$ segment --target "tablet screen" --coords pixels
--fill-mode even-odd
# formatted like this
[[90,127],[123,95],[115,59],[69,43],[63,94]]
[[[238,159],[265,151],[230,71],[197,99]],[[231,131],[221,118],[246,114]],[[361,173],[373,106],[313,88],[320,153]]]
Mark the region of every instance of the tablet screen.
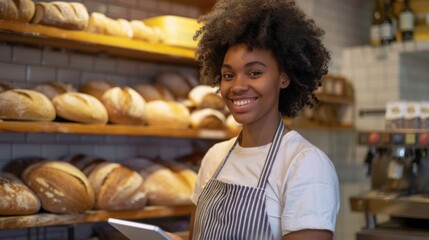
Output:
[[124,220],[109,218],[108,223],[110,224],[123,234],[130,240],[172,240],[172,238],[167,235],[162,229],[157,226],[153,225]]

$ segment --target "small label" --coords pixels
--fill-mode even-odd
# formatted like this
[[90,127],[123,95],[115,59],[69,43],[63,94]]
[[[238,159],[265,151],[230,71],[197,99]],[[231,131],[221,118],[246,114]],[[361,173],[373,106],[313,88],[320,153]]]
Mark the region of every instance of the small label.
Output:
[[416,142],[416,135],[413,133],[407,133],[405,136],[405,144],[415,144]]
[[401,179],[403,175],[404,165],[395,160],[391,160],[388,167],[388,178],[397,180]]

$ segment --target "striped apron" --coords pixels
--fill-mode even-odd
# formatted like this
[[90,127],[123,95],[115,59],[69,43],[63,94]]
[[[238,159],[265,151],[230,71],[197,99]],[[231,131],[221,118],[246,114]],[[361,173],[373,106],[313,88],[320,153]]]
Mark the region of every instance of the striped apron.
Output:
[[219,166],[213,176],[208,182],[204,188],[198,200],[196,212],[193,239],[218,240],[266,240],[273,239],[273,236],[266,210],[266,199],[265,190],[271,170],[283,135],[284,125],[281,120],[268,153],[258,184],[256,188],[234,184],[230,184],[222,182],[216,179],[230,154],[235,147],[239,140],[237,139],[225,158]]

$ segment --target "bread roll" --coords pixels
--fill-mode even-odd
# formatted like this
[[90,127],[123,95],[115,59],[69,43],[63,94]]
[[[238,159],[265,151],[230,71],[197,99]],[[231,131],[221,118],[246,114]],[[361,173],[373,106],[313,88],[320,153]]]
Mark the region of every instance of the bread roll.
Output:
[[104,162],[106,162],[106,160],[102,158],[95,156],[90,156],[83,154],[72,154],[66,156],[61,159],[64,161],[66,161],[70,163],[76,167],[80,170],[86,175],[85,171],[91,171],[93,167],[99,163]]
[[154,101],[155,100],[162,100],[171,101],[175,100],[173,95],[168,89],[163,86],[159,84],[138,84],[133,87],[133,89],[134,89],[144,98],[146,102]]
[[147,201],[146,194],[144,187],[144,178],[136,172],[119,164],[115,163],[104,162],[97,164],[95,168],[93,168],[91,172],[88,172],[88,177],[94,189],[96,199],[94,208],[102,210],[123,210],[140,209],[144,207]]
[[67,92],[75,92],[77,91],[72,84],[65,83],[61,82],[55,82],[51,81],[53,82],[48,82],[39,84],[34,87],[33,90],[43,93],[45,95],[51,100],[56,96]]
[[33,156],[30,156],[26,157],[22,157],[10,160],[3,168],[3,171],[12,174],[18,178],[21,179],[22,174],[25,170],[28,167],[33,164],[46,160],[45,158]]
[[177,100],[184,99],[188,98],[188,93],[190,92],[191,88],[191,87],[187,80],[183,76],[183,75],[177,72],[165,72],[158,74],[155,78],[155,83],[161,84],[161,85],[165,87],[174,95]]
[[107,80],[96,79],[92,79],[87,81],[81,86],[79,90],[80,92],[88,94],[95,97],[100,100],[101,100],[102,96],[104,92],[111,88],[119,86],[117,84],[111,81]]
[[22,22],[27,23],[32,19],[35,12],[35,5],[33,1],[29,0],[0,0],[0,19],[2,19]]
[[106,110],[103,104],[99,100],[92,96],[87,94],[75,92],[69,92],[56,96],[52,101],[53,105],[54,105],[57,115],[62,118],[68,120],[81,123],[100,124],[107,123],[108,119],[108,115]]
[[237,132],[241,131],[242,125],[236,121],[235,120],[232,114],[230,114],[226,119],[226,127],[232,131]]
[[40,210],[41,204],[39,199],[34,192],[30,189],[19,179],[13,175],[5,172],[0,172],[0,215],[24,215],[36,213]]
[[154,126],[161,126],[171,128],[190,128],[190,114],[188,110],[184,105],[174,101],[169,101],[157,100],[155,101],[151,101],[146,104],[146,112],[147,114],[146,121],[149,125]]
[[200,85],[195,87],[189,92],[188,98],[194,103],[197,108],[210,108],[219,110],[223,110],[225,108],[225,104],[222,98],[217,92],[218,89],[210,86],[204,85]]
[[89,15],[88,24],[84,30],[88,32],[101,34],[120,37],[132,38],[134,34],[130,22],[124,19],[113,19],[106,16],[102,13],[97,12],[93,12]]
[[192,127],[197,128],[217,129],[221,129],[225,127],[225,122],[226,120],[224,115],[220,111],[213,109],[209,108],[206,108],[202,109],[196,110],[191,113],[191,121]]
[[33,90],[15,89],[11,89],[0,94],[0,119],[20,120],[43,121],[50,121],[54,120],[56,115],[54,107],[50,100],[43,94]]
[[37,195],[41,201],[42,207],[47,211],[54,213],[73,213],[80,212],[92,209],[94,202],[94,191],[86,176],[78,169],[69,163],[60,161],[44,161],[32,165],[26,169],[22,175],[24,183],[32,189]]
[[150,27],[144,24],[144,22],[139,20],[133,20],[129,22],[131,26],[134,34],[134,38],[140,40],[146,41],[152,43],[160,43],[165,41],[164,36],[164,35],[161,29],[157,28]]
[[134,90],[128,87],[115,87],[108,90],[103,94],[102,98],[102,102],[107,110],[110,122],[120,124],[143,124],[146,116],[145,106],[146,108],[146,102],[141,96],[141,95]]
[[193,189],[184,177],[176,173],[169,168],[160,164],[155,163],[145,158],[135,158],[127,161],[123,164],[130,167],[134,170],[138,172],[143,176],[145,176],[145,188],[148,200],[148,205],[164,205],[168,206],[181,205],[187,205],[192,204],[190,199]]
[[73,30],[83,30],[87,26],[88,22],[89,16],[88,12],[86,8],[82,3],[76,2],[71,2],[56,1],[52,2],[37,2],[34,16],[31,22],[35,24],[39,24],[51,26],[61,28]]

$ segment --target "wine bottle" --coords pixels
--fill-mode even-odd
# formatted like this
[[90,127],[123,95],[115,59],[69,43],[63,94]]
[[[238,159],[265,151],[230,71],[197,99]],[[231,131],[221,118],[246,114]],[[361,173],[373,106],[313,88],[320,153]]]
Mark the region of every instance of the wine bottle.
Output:
[[383,3],[382,10],[380,14],[380,19],[381,23],[380,28],[380,36],[381,44],[384,45],[388,45],[392,42],[393,42],[394,37],[393,24],[392,18],[390,17],[388,13],[390,6],[390,1],[386,0],[384,0]]
[[381,43],[381,30],[380,32],[382,20],[381,22],[382,6],[382,2],[385,0],[374,0],[374,6],[372,12],[372,17],[370,31],[370,35],[371,45],[375,46],[379,46]]
[[399,29],[401,33],[402,41],[412,41],[414,38],[415,16],[415,12],[411,9],[410,5],[409,0],[404,0],[404,6],[399,15]]
[[398,20],[397,17],[394,12],[393,8],[395,1],[396,0],[386,0],[386,17],[391,24],[391,38],[390,42],[392,43],[397,41],[398,24]]

